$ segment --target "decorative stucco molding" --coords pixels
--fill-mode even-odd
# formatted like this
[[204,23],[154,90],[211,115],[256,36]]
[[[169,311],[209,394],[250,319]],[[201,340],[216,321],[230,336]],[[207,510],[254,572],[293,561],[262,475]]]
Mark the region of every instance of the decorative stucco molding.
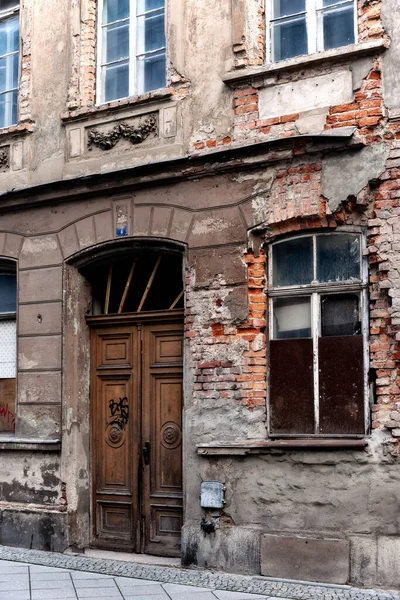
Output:
[[157,132],[157,119],[155,115],[151,115],[147,119],[137,126],[131,125],[125,122],[117,123],[109,132],[103,132],[93,128],[88,131],[88,150],[91,150],[93,145],[98,147],[103,150],[107,150],[111,149],[123,138],[128,139],[133,145],[141,143],[153,132]]

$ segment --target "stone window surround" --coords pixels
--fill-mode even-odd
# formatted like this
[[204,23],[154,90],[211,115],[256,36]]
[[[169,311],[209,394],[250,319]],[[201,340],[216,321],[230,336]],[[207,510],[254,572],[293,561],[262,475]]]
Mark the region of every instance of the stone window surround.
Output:
[[345,46],[335,49],[318,52],[314,54],[300,56],[272,63],[264,64],[263,66],[228,72],[222,75],[222,79],[225,84],[232,87],[252,81],[256,88],[262,85],[266,79],[273,77],[283,71],[299,71],[305,68],[313,67],[322,63],[349,58],[352,59],[385,51],[389,46],[389,42],[383,39],[379,39]]

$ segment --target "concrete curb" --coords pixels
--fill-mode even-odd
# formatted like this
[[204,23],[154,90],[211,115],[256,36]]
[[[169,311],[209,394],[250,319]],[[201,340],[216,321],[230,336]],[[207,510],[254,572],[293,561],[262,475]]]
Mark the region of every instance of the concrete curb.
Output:
[[0,560],[16,561],[73,570],[87,571],[117,576],[131,577],[140,579],[210,588],[214,589],[256,594],[294,600],[400,600],[400,593],[371,590],[363,590],[347,586],[336,586],[274,579],[257,576],[247,576],[208,571],[194,570],[172,567],[145,565],[106,559],[100,559],[78,555],[66,555],[41,551],[0,546]]

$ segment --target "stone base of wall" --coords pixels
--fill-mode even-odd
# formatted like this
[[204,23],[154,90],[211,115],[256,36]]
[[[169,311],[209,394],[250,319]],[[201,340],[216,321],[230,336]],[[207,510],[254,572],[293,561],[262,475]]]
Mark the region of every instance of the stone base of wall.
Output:
[[248,574],[261,574],[268,577],[313,581],[324,583],[344,584],[348,583],[364,587],[381,587],[397,589],[400,587],[400,536],[376,535],[351,535],[345,539],[334,539],[325,537],[292,536],[288,533],[270,535],[256,527],[222,526],[213,533],[204,534],[199,524],[185,524],[182,531],[182,565],[221,570],[226,572]]
[[197,566],[203,568],[211,568],[231,573],[260,574],[260,528],[223,526],[213,533],[205,534],[201,529],[199,524],[185,524],[182,530],[182,566]]
[[62,552],[68,547],[67,514],[54,511],[36,511],[22,510],[4,509],[0,511],[0,545],[19,547],[49,551]]
[[323,582],[327,583],[346,584],[349,580],[349,541],[339,539],[322,539],[264,534],[261,538],[261,548],[260,552],[261,564],[261,575],[290,579]]

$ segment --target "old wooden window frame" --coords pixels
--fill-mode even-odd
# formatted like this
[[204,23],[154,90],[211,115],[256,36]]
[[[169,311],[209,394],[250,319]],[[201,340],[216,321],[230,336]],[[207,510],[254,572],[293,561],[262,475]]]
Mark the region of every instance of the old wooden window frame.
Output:
[[[164,2],[164,7],[145,11],[138,14],[137,9],[139,0],[129,0],[130,12],[129,10],[129,17],[119,20],[129,22],[129,55],[116,61],[111,61],[115,63],[123,61],[128,61],[129,65],[129,97],[145,93],[138,85],[137,61],[141,56],[142,58],[164,52],[165,62],[165,73],[166,71],[166,55],[167,49],[165,36],[165,44],[155,50],[138,52],[137,47],[140,18],[150,14],[164,14],[164,29],[166,21],[166,0]],[[111,23],[103,23],[103,8],[105,0],[99,0],[98,7],[97,32],[97,55],[98,75],[96,85],[96,96],[98,105],[123,99],[124,98],[118,98],[111,100],[105,100],[105,67],[112,63],[103,62],[103,53],[105,49],[105,45],[103,42],[103,30]]]
[[273,32],[274,23],[286,21],[297,16],[305,15],[306,21],[308,51],[304,56],[324,51],[323,28],[319,20],[325,11],[341,6],[353,5],[354,33],[354,43],[358,43],[358,25],[357,0],[337,0],[334,5],[327,7],[323,7],[323,0],[305,0],[305,10],[287,17],[279,17],[275,18],[273,6],[275,0],[269,0],[267,3],[266,13],[267,49],[266,55],[267,63],[273,63],[285,59],[275,59],[274,55]]
[[[14,323],[14,329],[13,333],[14,339],[14,343],[13,347],[15,351],[13,366],[14,370],[14,377],[5,376],[0,378],[6,380],[13,379],[15,387],[14,410],[14,417],[15,419],[17,397],[16,399],[17,369],[17,316],[18,292],[18,287],[17,266],[16,262],[10,259],[0,259],[0,278],[5,275],[12,275],[15,279],[15,311],[4,311],[0,312],[0,325],[5,322],[10,322]],[[0,428],[0,435],[5,434],[4,430]],[[10,433],[8,428],[5,433]],[[0,337],[2,333],[0,330]]]
[[[6,86],[4,91],[0,91],[0,96],[6,96],[7,94],[16,93],[17,111],[16,118],[12,119],[13,107],[13,103],[6,103],[4,117],[4,127],[9,127],[16,124],[18,121],[18,100],[19,72],[20,68],[19,63],[20,45],[19,42],[17,50],[13,50],[0,55],[0,61],[5,59],[11,61],[11,69],[6,65]],[[20,0],[15,0],[12,6],[2,10],[0,5],[0,23],[16,17],[20,17]],[[13,88],[13,71],[12,60],[15,55],[18,61],[17,86]],[[20,21],[18,31],[20,32]],[[20,34],[19,32],[18,36],[19,39]]]
[[[267,384],[268,394],[267,400],[268,424],[268,435],[272,438],[335,438],[364,437],[370,427],[369,402],[369,347],[368,288],[368,264],[366,258],[366,237],[360,229],[349,226],[343,226],[337,231],[331,232],[309,232],[283,238],[271,243],[268,247],[268,320],[269,340],[273,340],[274,316],[273,301],[277,298],[293,298],[302,296],[311,298],[311,335],[313,342],[314,413],[315,425],[315,434],[291,433],[275,433],[271,431],[270,396],[270,389],[269,380]],[[363,343],[364,393],[364,425],[365,429],[363,434],[322,434],[318,432],[319,422],[318,338],[321,334],[321,303],[319,299],[322,295],[347,293],[359,293],[360,301],[359,310]],[[314,280],[316,271],[316,238],[320,236],[339,235],[341,234],[352,234],[358,236],[360,241],[360,266],[361,278],[359,282],[352,281],[336,283],[321,283],[314,281],[310,284],[289,286],[273,286],[273,248],[278,244],[307,237],[313,238],[313,260]],[[270,368],[267,379],[270,380]]]

